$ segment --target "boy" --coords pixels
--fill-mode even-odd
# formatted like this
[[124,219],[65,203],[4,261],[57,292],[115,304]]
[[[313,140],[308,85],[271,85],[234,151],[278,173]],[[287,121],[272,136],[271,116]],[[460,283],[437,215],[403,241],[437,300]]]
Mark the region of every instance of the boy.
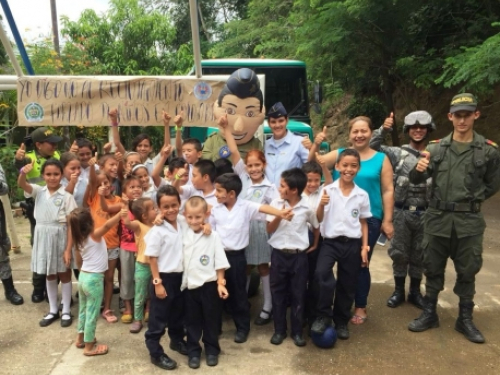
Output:
[[188,184],[192,184],[192,178],[193,166],[200,160],[202,153],[202,144],[198,139],[194,138],[188,138],[184,140],[181,139],[181,133],[178,126],[176,126],[176,142],[177,150],[181,150],[182,155],[177,155],[185,159],[189,165],[189,177]]
[[222,310],[221,299],[227,299],[228,295],[226,288],[225,271],[229,266],[219,235],[215,231],[208,235],[203,235],[203,225],[208,215],[208,207],[206,202],[202,197],[193,196],[186,202],[184,214],[189,228],[183,228],[183,238],[184,270],[181,290],[185,290],[185,305],[186,309],[185,322],[187,333],[187,347],[189,359],[188,364],[190,368],[198,368],[200,364],[201,348],[199,341],[202,336],[205,348],[206,362],[208,366],[217,366],[220,349],[218,337],[221,324]]
[[195,163],[192,169],[192,173],[191,184],[187,183],[183,186],[181,186],[181,177],[186,173],[187,165],[183,168],[179,169],[172,184],[178,191],[183,201],[195,195],[203,197],[211,207],[217,204],[217,200],[215,195],[214,182],[216,175],[216,169],[213,161],[201,159]]
[[244,249],[249,245],[250,221],[256,218],[259,212],[278,216],[290,221],[292,215],[289,209],[279,209],[242,199],[237,199],[242,189],[242,182],[238,175],[231,173],[220,175],[215,181],[216,196],[218,204],[212,208],[209,222],[213,230],[217,231],[222,241],[231,268],[226,273],[226,277],[229,296],[227,303],[236,326],[236,333],[234,339],[235,343],[244,343],[247,339],[250,328],[250,307],[247,296],[246,285],[246,271],[247,263]]
[[[332,175],[325,165],[314,161],[304,163],[301,169],[307,175],[307,183],[301,197],[305,199],[311,210],[316,211],[320,197],[320,192],[323,187],[332,183],[333,181]],[[315,306],[316,304],[313,291],[314,275],[322,239],[319,230],[313,231],[311,226],[308,224],[309,234],[309,243],[311,251],[308,254],[308,279],[306,296],[305,315],[306,322],[311,326],[316,317],[315,314]],[[324,175],[325,179],[324,184],[321,184],[321,180]]]
[[164,169],[165,178],[168,184],[172,185],[175,179],[175,176],[178,174],[180,182],[180,186],[185,186],[189,179],[189,172],[187,171],[183,174],[179,174],[179,170],[184,168],[187,164],[186,160],[181,157],[175,157],[170,160],[168,167]]
[[[321,229],[323,240],[317,263],[315,274],[315,282],[317,289],[317,318],[312,325],[311,331],[322,335],[327,328],[334,320],[338,338],[345,340],[349,338],[348,322],[351,317],[351,308],[353,304],[360,267],[368,267],[368,226],[366,219],[371,217],[369,197],[367,193],[356,185],[353,181],[360,168],[360,155],[355,149],[345,149],[338,157],[335,167],[340,175],[339,179],[322,190],[320,202],[316,212],[318,221],[322,222]],[[337,282],[333,273],[333,267],[338,261]],[[332,312],[332,303],[335,294],[335,298]]]
[[295,218],[289,222],[283,222],[280,218],[269,215],[265,218],[268,222],[267,227],[268,233],[272,234],[268,242],[272,247],[270,277],[274,316],[273,314],[275,330],[270,342],[275,345],[280,345],[286,337],[287,325],[286,319],[287,303],[287,296],[291,297],[291,334],[295,345],[300,347],[306,344],[302,336],[303,316],[308,274],[308,262],[307,253],[315,249],[309,246],[308,224],[312,226],[313,231],[317,231],[319,225],[314,212],[309,206],[305,199],[300,197],[307,183],[307,176],[300,168],[293,168],[282,173],[279,190],[280,198],[271,201],[271,207],[290,208]]

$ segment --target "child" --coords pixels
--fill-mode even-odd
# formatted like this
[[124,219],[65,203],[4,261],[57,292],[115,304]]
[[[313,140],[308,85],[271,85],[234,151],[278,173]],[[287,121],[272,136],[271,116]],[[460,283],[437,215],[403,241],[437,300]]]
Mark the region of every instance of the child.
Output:
[[289,222],[283,222],[280,217],[267,216],[267,232],[272,233],[269,243],[273,248],[271,259],[270,279],[272,296],[274,325],[275,331],[270,342],[275,345],[280,345],[286,337],[287,325],[286,314],[288,297],[290,297],[291,307],[291,335],[295,345],[300,347],[306,344],[302,334],[304,307],[308,274],[308,262],[307,253],[315,250],[309,245],[308,224],[314,229],[320,227],[315,212],[311,210],[307,202],[300,197],[307,183],[307,177],[301,169],[293,168],[282,173],[279,190],[280,199],[276,199],[271,203],[271,207],[280,208],[291,208],[295,218]]
[[[73,145],[70,151],[76,154],[80,163],[80,174],[77,183],[73,192],[74,197],[76,202],[79,207],[84,207],[84,197],[85,193],[89,180],[89,173],[90,169],[89,162],[92,157],[92,152],[93,146],[91,142],[87,139],[82,138],[76,140]],[[95,164],[93,168],[99,168]]]
[[169,145],[162,149],[158,163],[154,166],[153,172],[151,176],[149,175],[147,167],[143,164],[138,164],[133,167],[131,171],[132,175],[137,177],[140,181],[142,186],[143,192],[142,196],[154,199],[156,192],[158,188],[167,184],[166,182],[160,175],[162,171],[164,164],[168,158],[171,152],[171,146]]
[[[221,132],[226,140],[231,156],[235,171],[241,178],[243,187],[242,191],[241,198],[262,204],[270,204],[272,200],[279,197],[277,189],[266,177],[264,173],[266,162],[265,157],[263,152],[259,150],[251,150],[246,154],[244,164],[233,136],[227,125],[226,116],[224,116],[218,121],[221,126]],[[269,265],[271,254],[271,249],[268,243],[268,235],[266,229],[266,222],[264,214],[259,214],[257,219],[251,221],[250,230],[249,246],[244,250],[248,266],[257,266],[262,282],[264,298],[264,303],[261,311],[259,315],[255,320],[255,325],[264,325],[271,322],[272,302],[269,273]],[[247,276],[247,291],[250,280],[250,276]],[[252,269],[247,269],[248,275]]]
[[202,337],[205,348],[206,362],[208,366],[217,366],[220,349],[218,337],[221,324],[222,308],[221,299],[227,299],[228,295],[226,288],[225,271],[230,267],[220,239],[217,233],[213,232],[209,235],[203,235],[204,222],[208,215],[208,207],[206,202],[202,197],[192,196],[186,203],[184,215],[189,228],[183,228],[183,238],[184,270],[182,281],[181,290],[185,290],[185,323],[187,331],[187,347],[189,360],[188,364],[190,368],[198,368],[200,364],[201,348],[199,341]]
[[126,152],[124,159],[124,175],[127,176],[131,174],[132,172],[133,167],[136,165],[142,164],[141,159],[139,153],[135,152],[136,151]]
[[90,356],[107,354],[108,350],[107,345],[97,345],[95,333],[96,329],[96,325],[103,296],[103,289],[104,273],[108,267],[108,261],[106,244],[103,237],[106,232],[116,226],[120,219],[120,212],[105,222],[103,226],[95,228],[93,219],[89,210],[85,208],[78,208],[70,214],[69,221],[71,231],[72,241],[76,248],[76,262],[81,272],[79,280],[79,311],[78,334],[75,346],[80,349],[84,348],[83,355]]
[[61,327],[69,327],[72,323],[70,308],[72,290],[70,265],[71,261],[71,248],[70,233],[67,229],[68,216],[77,206],[73,196],[64,189],[61,184],[63,173],[63,168],[60,160],[48,159],[41,168],[41,175],[46,183],[44,187],[27,183],[26,176],[33,168],[33,162],[24,166],[21,170],[18,179],[18,185],[27,195],[35,200],[34,216],[37,223],[34,236],[31,267],[33,272],[47,275],[46,280],[47,295],[49,300],[50,311],[39,323],[42,328],[51,324],[56,320],[60,318],[57,301],[58,284],[57,277],[61,280],[62,300],[63,305]]
[[[332,175],[326,167],[325,163],[321,164],[315,161],[305,162],[301,169],[307,175],[307,183],[302,196],[315,213],[321,196],[320,192],[323,187],[333,182]],[[309,234],[309,241],[310,249],[314,249],[308,253],[308,279],[306,296],[305,315],[306,321],[310,327],[315,319],[316,303],[313,290],[314,280],[314,275],[322,239],[319,230],[313,231],[311,226],[308,224]],[[322,186],[321,180],[324,175],[325,180]]]
[[[128,324],[132,323],[133,319],[132,299],[134,298],[134,293],[135,289],[134,284],[135,260],[137,248],[133,231],[127,227],[125,223],[121,220],[120,225],[120,247],[119,254],[120,270],[119,274],[120,278],[120,297],[124,304],[124,310],[121,319],[122,323]],[[122,201],[127,205],[134,200],[142,197],[142,189],[140,189],[140,182],[137,177],[131,176],[124,181],[122,189],[123,189]],[[100,205],[104,212],[111,212],[107,206],[106,200]],[[133,216],[128,210],[129,219],[134,220]]]
[[233,164],[230,160],[222,158],[221,159],[217,159],[214,163],[216,170],[216,177],[226,173],[234,173]]
[[[134,307],[134,320],[130,328],[130,333],[138,333],[143,329],[142,320],[148,321],[149,315],[149,300],[146,309],[146,317],[144,313],[144,307],[148,294],[148,290],[151,280],[151,270],[149,264],[149,257],[145,256],[146,245],[144,238],[152,226],[157,214],[152,200],[148,198],[140,198],[133,201],[130,206],[130,210],[132,215],[128,212],[122,215],[122,221],[126,227],[134,233],[135,241],[137,249],[136,257],[134,278],[135,284]],[[131,215],[136,220],[131,220]]]
[[[183,140],[181,149],[182,153],[182,157],[186,160],[189,165],[189,182],[187,183],[192,183],[193,173],[194,172],[193,167],[196,163],[200,160],[202,152],[202,148],[203,148],[201,143],[198,139],[194,138],[189,138],[184,140]],[[176,138],[177,145],[179,142]]]
[[[341,177],[331,185],[324,187],[317,211],[318,221],[322,222],[321,229],[323,241],[315,273],[315,281],[318,292],[317,305],[317,318],[311,328],[312,332],[322,334],[331,323],[333,318],[339,339],[349,339],[349,331],[347,325],[351,316],[351,309],[353,304],[360,267],[368,267],[368,226],[366,221],[371,215],[369,198],[367,193],[356,185],[353,181],[360,168],[360,155],[355,149],[345,149],[338,157],[335,167]],[[337,271],[338,280],[336,282],[332,269],[337,261]],[[333,312],[331,307],[334,294]]]
[[[76,188],[78,184],[81,171],[81,164],[77,157],[74,153],[66,152],[61,155],[60,160],[63,166],[63,176],[61,181],[61,185],[65,188],[66,191],[73,195],[76,201],[75,193],[77,189]],[[78,197],[81,203],[83,200],[83,195]]]
[[[123,163],[119,162],[114,154],[106,154],[99,158],[96,151],[95,159],[98,160],[99,170],[101,170],[106,174],[109,179],[113,189],[113,193],[118,196],[122,195],[121,186],[123,177],[122,166]],[[90,172],[89,177],[90,179]]]
[[244,343],[247,339],[250,328],[250,309],[246,289],[246,273],[247,263],[244,250],[249,244],[250,222],[258,217],[258,212],[279,216],[287,219],[291,218],[290,210],[281,210],[247,200],[239,199],[242,188],[241,179],[235,173],[229,173],[218,177],[215,181],[216,195],[218,204],[212,208],[209,221],[212,227],[220,236],[231,268],[226,273],[227,284],[229,295],[227,302],[236,326],[236,333],[234,339],[235,343]]
[[173,186],[164,186],[157,191],[157,203],[164,220],[162,224],[151,228],[145,238],[146,245],[145,256],[149,257],[153,282],[150,287],[151,302],[148,329],[145,334],[146,344],[153,364],[161,368],[169,370],[176,368],[177,363],[166,355],[160,343],[162,337],[167,326],[170,339],[170,348],[183,354],[187,354],[186,344],[183,339],[184,333],[183,320],[184,316],[183,301],[181,290],[183,266],[182,247],[182,226],[186,224],[184,219],[179,216],[180,200],[179,194]]
[[[187,163],[182,157],[176,157],[171,159],[168,165],[168,168],[165,169],[165,173],[167,184],[172,185],[175,179],[175,175],[179,176],[179,182],[180,186],[184,186],[189,180],[189,171],[184,169]],[[185,171],[182,175],[178,173],[182,169]]]
[[[121,199],[113,194],[111,188],[111,181],[103,170],[96,171],[93,167],[97,161],[95,157],[89,161],[90,170],[89,177],[89,182],[84,201],[90,209],[96,227],[103,226],[106,221],[113,215],[121,210]],[[108,268],[105,273],[104,286],[104,308],[102,316],[109,323],[114,323],[118,320],[110,308],[113,291],[113,279],[120,252],[120,239],[118,235],[119,223],[106,232],[104,236],[108,252]],[[106,155],[102,158],[107,158],[111,161],[115,159]],[[106,206],[107,210],[103,210],[103,202]]]
[[213,161],[201,159],[193,165],[192,171],[191,184],[187,184],[181,187],[180,177],[187,172],[187,164],[184,168],[179,170],[175,177],[173,184],[172,184],[178,191],[182,200],[186,200],[192,196],[201,196],[206,200],[209,205],[213,207],[217,202],[214,186],[214,182],[216,178],[216,171],[214,163]]

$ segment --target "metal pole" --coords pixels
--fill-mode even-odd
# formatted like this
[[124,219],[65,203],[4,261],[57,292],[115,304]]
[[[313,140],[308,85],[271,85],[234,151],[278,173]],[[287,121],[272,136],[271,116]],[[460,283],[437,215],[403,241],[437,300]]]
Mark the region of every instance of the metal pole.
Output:
[[16,58],[16,57],[9,40],[2,26],[0,24],[0,38],[5,50],[11,61],[15,71],[18,77],[22,77],[24,74],[20,65]]
[[53,38],[54,48],[59,57],[60,55],[59,34],[58,28],[57,9],[56,0],[50,0],[51,10],[52,28]]
[[[0,0],[0,4],[1,4],[8,22],[15,41],[24,64],[29,75],[33,75],[35,74],[32,66],[24,46],[24,44],[21,38],[12,14],[7,0]],[[7,52],[8,48],[12,49],[9,42],[9,47],[7,47],[2,37],[2,42]],[[14,66],[16,59],[12,59],[9,55]],[[23,76],[22,71],[20,73],[16,71],[19,76]],[[3,30],[2,32],[4,35],[5,33]]]
[[197,78],[201,78],[202,74],[201,65],[201,54],[199,33],[199,29],[197,7],[197,0],[190,0],[190,9],[192,36],[193,48],[195,67],[195,73]]

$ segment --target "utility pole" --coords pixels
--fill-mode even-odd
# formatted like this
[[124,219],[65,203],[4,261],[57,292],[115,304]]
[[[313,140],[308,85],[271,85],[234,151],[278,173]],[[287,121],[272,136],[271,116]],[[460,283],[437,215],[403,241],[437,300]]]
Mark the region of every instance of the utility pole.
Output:
[[52,28],[53,40],[54,48],[58,56],[60,56],[59,36],[58,25],[57,9],[56,0],[50,0],[51,12]]

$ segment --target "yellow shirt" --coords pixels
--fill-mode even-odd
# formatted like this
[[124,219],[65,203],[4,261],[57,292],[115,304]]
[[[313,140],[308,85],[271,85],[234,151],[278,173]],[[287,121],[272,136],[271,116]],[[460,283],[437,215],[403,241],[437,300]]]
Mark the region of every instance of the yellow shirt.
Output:
[[151,228],[148,226],[137,220],[133,221],[133,222],[138,224],[140,228],[140,233],[135,233],[135,240],[137,248],[136,258],[136,262],[137,261],[144,264],[149,264],[149,257],[145,255],[146,245],[144,238],[148,232]]

